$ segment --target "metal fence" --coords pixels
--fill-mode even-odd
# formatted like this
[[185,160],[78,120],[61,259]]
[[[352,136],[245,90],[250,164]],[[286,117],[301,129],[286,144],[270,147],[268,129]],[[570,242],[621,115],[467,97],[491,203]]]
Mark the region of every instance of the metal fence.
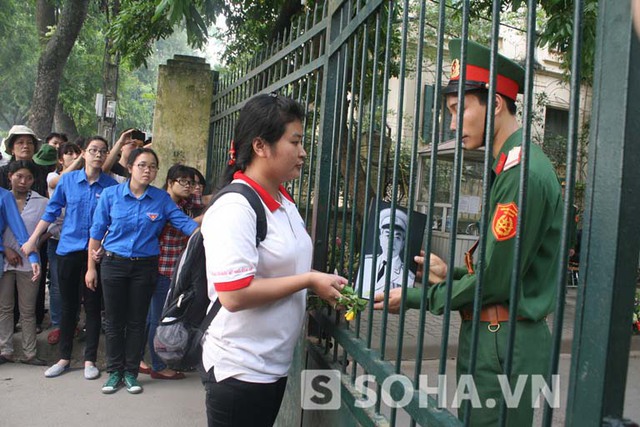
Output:
[[[505,27],[501,1],[492,2],[490,17],[470,20],[471,1],[428,1],[336,0],[314,5],[278,41],[256,53],[252,61],[220,75],[215,84],[209,146],[209,182],[225,168],[235,119],[247,99],[256,94],[274,92],[299,100],[309,111],[304,123],[304,145],[308,155],[303,174],[288,186],[309,228],[315,244],[314,269],[344,274],[356,287],[360,295],[373,299],[373,286],[366,287],[364,253],[373,246],[372,260],[379,256],[379,230],[380,206],[390,206],[393,225],[397,207],[407,208],[409,231],[422,221],[426,224],[420,247],[427,253],[440,250],[449,262],[450,272],[473,239],[455,239],[461,227],[479,235],[481,260],[490,221],[488,209],[492,158],[488,149],[476,159],[477,198],[483,209],[471,218],[460,206],[470,159],[462,151],[459,131],[447,157],[443,148],[448,127],[440,90],[448,77],[446,43],[453,35],[463,38],[460,79],[464,79],[467,39],[484,40],[497,53]],[[632,32],[628,1],[600,0],[596,54],[580,276],[573,341],[568,404],[560,409],[567,425],[588,426],[621,419],[631,337],[630,321],[638,255],[638,203],[640,150],[631,138],[640,134],[639,40]],[[456,376],[447,361],[455,356],[458,316],[447,309],[442,317],[432,315],[426,310],[401,310],[397,316],[369,305],[351,324],[329,308],[311,311],[309,333],[305,340],[308,367],[332,368],[341,372],[341,409],[338,416],[342,425],[469,425],[473,420],[458,418],[420,385],[421,374]],[[576,1],[574,8],[569,114],[564,177],[566,181],[561,256],[568,259],[580,133],[580,59],[584,1]],[[526,36],[524,61],[526,80],[522,109],[523,137],[522,183],[526,183],[534,101],[537,2],[522,2],[520,27]],[[565,311],[567,264],[563,261],[557,273],[557,303],[553,313],[552,348],[547,384],[558,371]],[[366,397],[366,389],[380,396],[384,382],[396,374],[406,378],[385,389],[396,402],[405,399],[401,409],[377,399],[373,406],[361,408],[356,402]],[[483,274],[479,269],[470,373],[474,375]],[[492,54],[489,99],[495,98],[496,54]],[[544,426],[553,424],[554,410],[547,402],[540,418]],[[301,424],[310,425],[328,413],[305,411]],[[511,344],[505,357],[504,373],[509,375],[514,357]],[[403,265],[411,264],[410,239],[405,240]],[[511,287],[515,297],[521,269],[515,267]],[[355,379],[364,374],[372,375],[365,391]],[[521,222],[516,237],[516,266],[520,260]],[[403,269],[402,289],[412,286],[408,268]],[[526,185],[521,185],[520,210],[526,212]],[[494,116],[487,114],[487,135],[492,135]],[[385,291],[391,288],[391,272],[386,272]],[[510,303],[513,323],[518,301]],[[506,411],[502,410],[500,424],[506,425]],[[373,283],[375,262],[368,276]],[[427,287],[426,278],[415,286]]]

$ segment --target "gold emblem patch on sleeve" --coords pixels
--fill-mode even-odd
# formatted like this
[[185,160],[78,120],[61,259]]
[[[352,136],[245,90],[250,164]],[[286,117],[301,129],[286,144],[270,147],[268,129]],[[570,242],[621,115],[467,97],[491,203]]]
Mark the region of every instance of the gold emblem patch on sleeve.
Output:
[[492,231],[497,241],[502,241],[510,239],[516,235],[518,212],[518,208],[515,202],[510,202],[512,203],[504,204],[498,203],[494,215],[492,223]]

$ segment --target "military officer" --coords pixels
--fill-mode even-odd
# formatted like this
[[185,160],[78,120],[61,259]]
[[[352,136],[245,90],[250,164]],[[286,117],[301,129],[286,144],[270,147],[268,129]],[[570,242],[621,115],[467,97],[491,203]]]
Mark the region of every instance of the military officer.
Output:
[[[523,91],[524,71],[521,66],[500,55],[497,62],[497,94],[495,98],[495,120],[492,169],[495,177],[491,186],[489,205],[491,219],[487,236],[476,370],[473,379],[482,406],[471,409],[471,426],[497,426],[503,396],[498,377],[503,373],[509,332],[510,288],[514,260],[516,228],[521,214],[519,204],[522,132],[516,117],[515,99]],[[553,310],[555,300],[563,206],[560,185],[552,165],[537,145],[531,143],[526,205],[527,213],[522,236],[522,271],[518,288],[517,321],[511,377],[511,391],[520,375],[528,375],[522,396],[516,408],[508,409],[507,425],[520,427],[532,424],[531,375],[546,375],[551,345],[550,331],[544,318]],[[462,142],[466,150],[479,149],[484,143],[490,60],[490,50],[472,41],[468,42],[466,80],[460,83],[460,39],[454,39],[449,44],[452,62],[450,80],[444,90],[446,105],[452,116],[451,129],[455,130],[458,114],[463,114]],[[476,267],[470,254],[466,267],[456,268],[453,274],[451,309],[460,311],[462,319],[457,358],[457,376],[468,373],[471,344],[472,311],[476,282]],[[443,314],[446,296],[446,264],[431,253],[430,286],[427,290],[428,309],[435,314]],[[407,303],[410,308],[419,308],[422,289],[407,289]],[[401,289],[390,291],[389,306],[391,311],[399,311]],[[458,109],[457,92],[465,90],[463,112]],[[375,307],[381,309],[384,295],[378,294]],[[416,257],[416,262],[423,263],[423,257]],[[459,410],[460,419],[465,411]]]
[[[405,243],[407,224],[408,223],[407,214],[402,210],[396,208],[395,225],[392,236],[391,233],[390,224],[391,208],[385,208],[380,211],[379,218],[379,255],[377,256],[375,270],[375,293],[383,292],[387,273],[390,275],[390,289],[399,288],[402,284],[402,278],[404,270],[404,265],[401,253]],[[363,297],[368,298],[370,294],[369,289],[372,259],[372,255],[369,254],[365,256],[363,271],[365,275]],[[389,264],[387,254],[389,238],[393,239],[391,260]],[[408,271],[408,280],[409,286],[413,286],[415,279],[415,275],[412,271]],[[356,283],[360,283],[358,279]]]

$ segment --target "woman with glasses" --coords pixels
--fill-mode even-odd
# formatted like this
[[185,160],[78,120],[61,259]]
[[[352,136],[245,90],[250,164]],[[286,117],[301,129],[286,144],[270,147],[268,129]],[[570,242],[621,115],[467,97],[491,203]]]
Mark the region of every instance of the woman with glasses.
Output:
[[105,327],[108,379],[102,388],[102,393],[109,394],[115,392],[124,384],[128,392],[134,394],[142,392],[142,387],[137,380],[142,352],[148,307],[157,282],[160,248],[158,238],[168,222],[189,237],[198,227],[197,223],[182,212],[167,192],[149,185],[156,177],[159,161],[154,151],[145,147],[133,150],[128,159],[129,180],[104,192],[95,211],[90,232],[89,249],[92,255],[88,260],[85,282],[88,288],[94,290],[99,284],[96,260],[101,256],[101,277],[105,306]]
[[[139,372],[145,374],[150,374],[153,379],[174,380],[185,378],[184,374],[168,367],[155,352],[153,344],[156,330],[158,326],[177,260],[187,243],[189,237],[170,224],[166,224],[160,235],[159,242],[160,250],[158,270],[158,277],[155,290],[152,297],[147,318],[147,341],[152,364],[151,368],[141,360]],[[173,202],[189,217],[194,218],[202,207],[193,203],[192,190],[195,186],[193,168],[179,164],[175,164],[168,171],[164,187]],[[200,223],[202,217],[196,217],[195,221]]]
[[86,289],[83,280],[86,269],[88,254],[89,232],[92,216],[102,192],[108,187],[116,185],[116,181],[102,172],[102,166],[108,154],[108,145],[106,140],[98,135],[89,139],[83,154],[85,165],[83,169],[62,174],[45,212],[32,235],[22,248],[25,253],[32,251],[37,247],[38,239],[59,216],[65,207],[65,216],[62,226],[59,243],[56,249],[58,280],[62,310],[60,325],[60,360],[45,372],[45,376],[49,378],[59,376],[70,368],[74,334],[77,323],[80,306],[80,295],[82,295],[85,311],[86,338],[84,356],[84,378],[95,379],[101,374],[96,366],[97,354],[101,324],[101,299],[102,293],[100,288]]

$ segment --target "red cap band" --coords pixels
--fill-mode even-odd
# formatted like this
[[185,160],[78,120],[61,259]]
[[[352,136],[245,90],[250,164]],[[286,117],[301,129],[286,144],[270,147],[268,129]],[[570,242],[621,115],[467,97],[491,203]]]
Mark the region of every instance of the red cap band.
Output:
[[[497,77],[497,85],[496,92],[509,98],[515,101],[519,90],[518,82],[502,75],[498,74]],[[490,74],[488,69],[469,64],[466,67],[466,79],[472,81],[479,81],[489,83]],[[459,77],[451,78],[451,80],[459,80]]]

